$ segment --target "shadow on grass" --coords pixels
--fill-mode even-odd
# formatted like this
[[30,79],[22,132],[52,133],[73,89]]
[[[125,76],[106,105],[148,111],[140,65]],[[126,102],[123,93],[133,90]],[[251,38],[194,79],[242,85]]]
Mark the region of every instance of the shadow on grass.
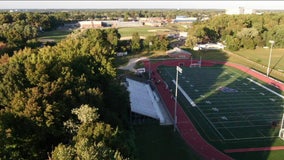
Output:
[[174,160],[172,159],[181,160],[199,160],[198,156],[192,151],[188,149],[188,147],[182,139],[179,134],[173,132],[173,130],[172,126],[162,126],[157,123],[158,124],[151,124],[135,125],[134,128],[135,132],[136,140],[135,140],[138,152],[138,156],[137,159],[140,160]]

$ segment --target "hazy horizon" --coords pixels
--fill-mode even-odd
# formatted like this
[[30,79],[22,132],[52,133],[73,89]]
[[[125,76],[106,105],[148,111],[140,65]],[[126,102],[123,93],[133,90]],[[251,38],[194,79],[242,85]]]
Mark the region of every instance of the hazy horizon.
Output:
[[230,9],[234,8],[243,7],[247,9],[254,9],[275,10],[283,10],[282,6],[284,6],[284,1],[0,1],[0,9]]

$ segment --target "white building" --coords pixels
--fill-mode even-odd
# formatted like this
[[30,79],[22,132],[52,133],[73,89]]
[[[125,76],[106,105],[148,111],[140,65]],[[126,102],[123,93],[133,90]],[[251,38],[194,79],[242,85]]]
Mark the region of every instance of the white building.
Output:
[[102,21],[79,21],[80,27],[81,29],[92,28],[98,28],[102,27]]
[[238,8],[230,9],[226,9],[225,14],[229,15],[233,15],[248,14],[254,14],[257,12],[253,9],[245,9],[244,7],[240,7]]
[[197,45],[192,49],[195,50],[220,50],[225,48],[225,46],[223,44],[219,43],[209,43],[205,44],[201,44]]
[[176,16],[175,20],[174,18],[173,21],[175,23],[192,23],[197,21],[197,18],[195,17],[179,16]]

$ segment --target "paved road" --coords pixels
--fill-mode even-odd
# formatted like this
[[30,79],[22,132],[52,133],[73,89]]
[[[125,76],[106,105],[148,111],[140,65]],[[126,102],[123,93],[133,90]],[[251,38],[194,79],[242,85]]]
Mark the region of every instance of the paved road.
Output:
[[149,58],[147,57],[141,57],[139,58],[134,58],[129,60],[128,64],[124,66],[120,66],[119,69],[126,70],[135,71],[134,65],[135,67],[136,63],[142,60],[145,60]]

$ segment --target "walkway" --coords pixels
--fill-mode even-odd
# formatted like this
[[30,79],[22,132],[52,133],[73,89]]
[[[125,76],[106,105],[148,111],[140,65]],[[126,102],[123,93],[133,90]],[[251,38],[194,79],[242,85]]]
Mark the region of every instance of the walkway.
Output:
[[145,60],[149,58],[146,57],[142,57],[138,58],[133,58],[129,60],[128,64],[124,66],[120,66],[119,69],[133,71],[135,71],[134,67],[136,64],[138,62],[142,60]]

